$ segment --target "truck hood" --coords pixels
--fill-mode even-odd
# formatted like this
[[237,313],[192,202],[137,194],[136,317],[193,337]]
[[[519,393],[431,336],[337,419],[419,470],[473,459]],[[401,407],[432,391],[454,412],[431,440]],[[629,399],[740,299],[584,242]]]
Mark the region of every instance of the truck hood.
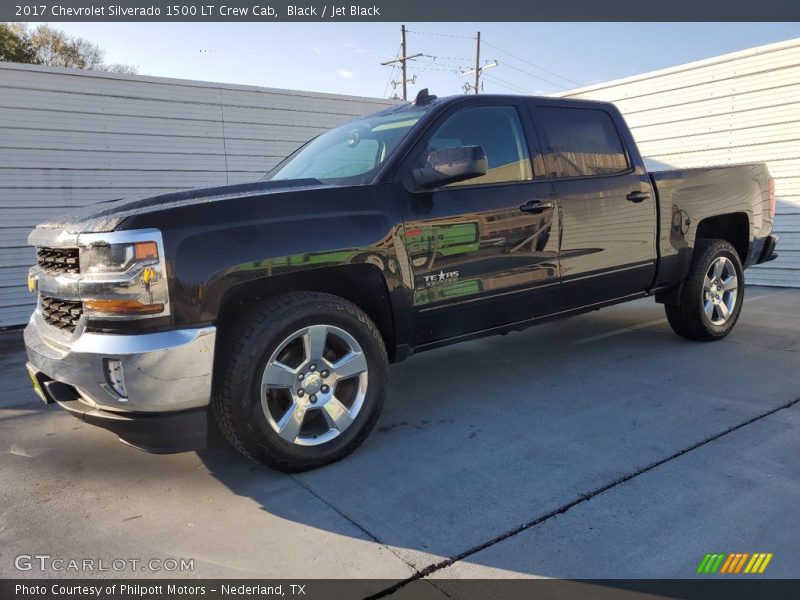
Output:
[[59,216],[39,224],[36,229],[58,229],[70,233],[99,233],[113,231],[128,217],[183,206],[255,196],[323,188],[330,186],[314,179],[286,181],[268,181],[189,190],[161,195],[108,200],[88,205],[70,213]]

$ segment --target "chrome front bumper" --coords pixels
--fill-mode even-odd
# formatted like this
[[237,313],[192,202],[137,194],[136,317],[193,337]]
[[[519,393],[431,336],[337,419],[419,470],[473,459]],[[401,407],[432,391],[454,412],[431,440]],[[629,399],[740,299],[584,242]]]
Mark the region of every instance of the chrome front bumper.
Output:
[[[215,327],[170,330],[165,332],[133,335],[118,335],[83,332],[65,345],[56,335],[48,336],[49,327],[35,312],[23,334],[30,364],[49,378],[75,388],[82,401],[99,410],[123,413],[147,413],[172,412],[206,407],[210,401],[216,331]],[[124,378],[125,396],[115,392],[108,375],[108,361],[121,361]]]

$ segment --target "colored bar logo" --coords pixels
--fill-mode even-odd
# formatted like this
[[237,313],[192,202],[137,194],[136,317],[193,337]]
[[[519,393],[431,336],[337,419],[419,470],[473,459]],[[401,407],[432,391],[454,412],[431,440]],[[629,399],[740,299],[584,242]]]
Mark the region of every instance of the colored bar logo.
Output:
[[773,557],[773,553],[755,553],[751,554],[747,553],[714,553],[712,554],[706,554],[698,566],[696,572],[700,574],[762,574]]

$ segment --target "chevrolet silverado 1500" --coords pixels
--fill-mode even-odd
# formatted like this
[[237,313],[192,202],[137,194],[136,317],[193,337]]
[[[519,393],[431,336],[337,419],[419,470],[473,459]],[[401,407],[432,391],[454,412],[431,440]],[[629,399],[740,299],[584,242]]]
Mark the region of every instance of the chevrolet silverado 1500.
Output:
[[28,237],[38,256],[27,283],[39,301],[25,332],[30,374],[39,395],[82,419],[113,431],[126,443],[155,452],[194,450],[205,444],[209,411],[233,447],[255,460],[286,471],[313,468],[346,456],[364,440],[382,411],[388,364],[425,350],[649,296],[664,304],[671,327],[685,339],[710,341],[724,337],[733,329],[742,307],[745,268],[775,258],[774,191],[766,166],[761,163],[648,172],[622,116],[612,104],[566,99],[483,95],[439,99],[422,92],[414,103],[401,104],[340,126],[305,144],[257,182],[96,204],[38,226]]

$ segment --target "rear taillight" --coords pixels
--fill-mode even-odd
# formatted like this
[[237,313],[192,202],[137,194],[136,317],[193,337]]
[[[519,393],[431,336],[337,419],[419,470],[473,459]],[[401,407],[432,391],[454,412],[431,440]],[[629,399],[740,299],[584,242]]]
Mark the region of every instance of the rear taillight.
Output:
[[770,177],[769,182],[769,214],[770,218],[774,218],[776,206],[775,193],[775,188],[774,179]]

